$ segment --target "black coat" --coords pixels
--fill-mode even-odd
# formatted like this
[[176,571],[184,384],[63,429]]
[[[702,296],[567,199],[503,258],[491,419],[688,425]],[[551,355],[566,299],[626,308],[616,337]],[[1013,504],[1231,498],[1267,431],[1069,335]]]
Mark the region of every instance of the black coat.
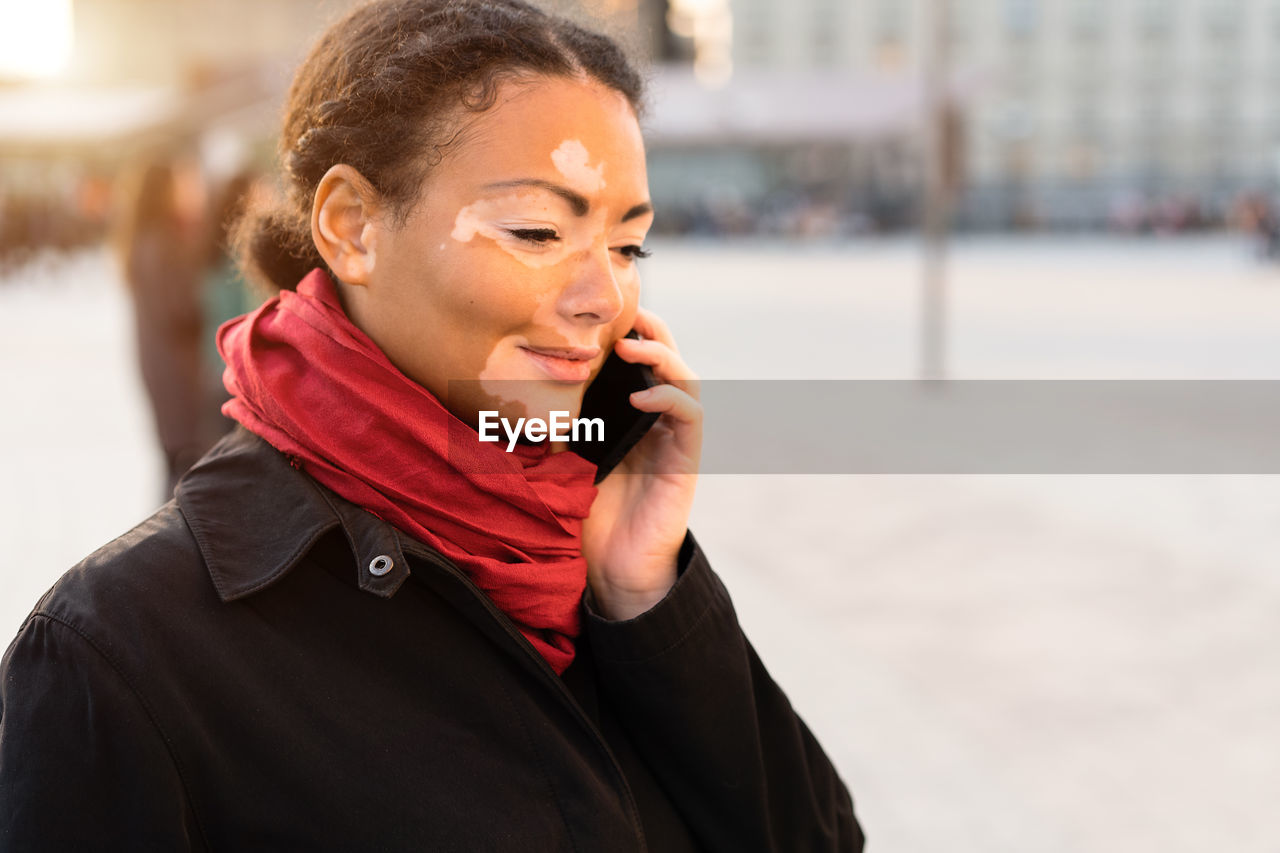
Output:
[[573,666],[559,678],[511,623],[465,575],[438,554],[316,484],[260,439],[238,429],[183,479],[174,502],[67,573],[38,604],[4,657],[0,701],[0,851],[176,850],[635,851],[850,851],[863,845],[849,795],[824,753],[765,670],[740,630],[729,597],[691,536],[681,549],[679,582],[662,602],[633,621],[609,622],[584,605],[584,630]]

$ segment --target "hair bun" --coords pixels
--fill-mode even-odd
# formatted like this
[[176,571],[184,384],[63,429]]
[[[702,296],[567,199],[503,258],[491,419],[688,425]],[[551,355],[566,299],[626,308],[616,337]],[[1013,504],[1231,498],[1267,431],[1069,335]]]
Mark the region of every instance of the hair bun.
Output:
[[242,269],[254,283],[276,290],[292,290],[301,279],[314,268],[326,266],[309,238],[309,227],[305,243],[298,239],[302,230],[291,214],[279,207],[249,211],[239,219],[233,227],[231,243]]

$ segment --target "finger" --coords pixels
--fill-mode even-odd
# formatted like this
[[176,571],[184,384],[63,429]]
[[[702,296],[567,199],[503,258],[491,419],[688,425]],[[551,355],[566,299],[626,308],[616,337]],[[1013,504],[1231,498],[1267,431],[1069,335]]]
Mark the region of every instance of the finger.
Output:
[[664,382],[670,382],[697,397],[696,381],[698,378],[677,353],[665,344],[655,340],[638,340],[624,338],[619,340],[615,346],[615,351],[624,361],[649,365],[653,370],[655,377]]
[[633,392],[630,397],[633,406],[641,411],[661,413],[680,423],[700,426],[703,418],[703,407],[695,398],[673,385],[664,384],[642,391]]
[[632,327],[646,339],[656,340],[661,342],[678,352],[678,348],[667,324],[655,313],[647,309],[639,307]]

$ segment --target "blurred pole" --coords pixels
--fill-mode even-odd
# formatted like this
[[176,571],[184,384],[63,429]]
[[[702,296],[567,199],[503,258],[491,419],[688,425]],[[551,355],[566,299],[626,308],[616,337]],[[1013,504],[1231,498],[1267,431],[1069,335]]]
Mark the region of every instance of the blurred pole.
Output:
[[923,102],[924,106],[924,170],[925,180],[922,221],[923,243],[922,310],[919,371],[921,379],[943,379],[946,375],[946,257],[950,194],[948,168],[948,59],[949,0],[924,0]]

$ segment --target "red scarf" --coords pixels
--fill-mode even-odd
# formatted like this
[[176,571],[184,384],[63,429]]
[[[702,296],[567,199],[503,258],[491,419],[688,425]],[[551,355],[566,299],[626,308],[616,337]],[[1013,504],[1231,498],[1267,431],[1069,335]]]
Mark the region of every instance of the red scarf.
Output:
[[586,584],[586,564],[581,552],[581,528],[596,495],[593,464],[571,452],[549,453],[549,443],[507,453],[503,444],[479,443],[476,431],[450,413],[431,393],[402,374],[343,311],[333,281],[318,268],[301,280],[295,292],[285,290],[252,313],[228,322],[218,332],[218,347],[227,365],[223,380],[232,397],[222,411],[290,457],[318,482],[443,554],[461,568],[515,624],[558,674],[570,665],[579,628],[579,603]]

